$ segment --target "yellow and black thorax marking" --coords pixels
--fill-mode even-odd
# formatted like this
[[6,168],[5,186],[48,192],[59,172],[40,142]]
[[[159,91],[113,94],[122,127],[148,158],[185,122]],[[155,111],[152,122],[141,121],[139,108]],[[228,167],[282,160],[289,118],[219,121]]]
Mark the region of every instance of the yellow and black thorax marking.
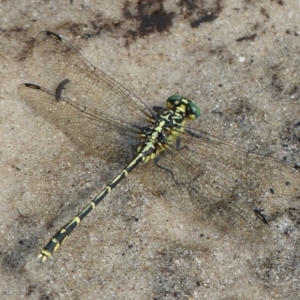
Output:
[[[155,158],[177,139],[177,138],[184,130],[185,119],[194,120],[200,116],[200,110],[193,100],[183,98],[178,95],[172,95],[167,100],[167,109],[162,112],[155,115],[152,120],[152,124],[143,128],[141,136],[143,140],[141,144],[137,149],[138,153],[144,156],[143,163]],[[160,110],[163,108],[157,108]]]

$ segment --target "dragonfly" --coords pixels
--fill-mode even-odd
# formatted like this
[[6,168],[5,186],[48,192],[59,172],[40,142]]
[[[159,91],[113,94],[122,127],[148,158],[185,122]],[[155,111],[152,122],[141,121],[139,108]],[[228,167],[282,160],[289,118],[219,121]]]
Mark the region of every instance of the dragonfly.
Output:
[[35,47],[39,58],[44,59],[40,77],[47,87],[31,83],[23,83],[18,88],[18,93],[35,112],[63,132],[88,155],[105,158],[108,163],[119,161],[122,166],[112,180],[74,217],[57,231],[41,251],[38,257],[44,261],[60,248],[62,244],[87,215],[132,171],[138,172],[143,183],[154,194],[170,202],[192,218],[206,222],[210,226],[214,226],[227,232],[237,232],[257,236],[267,225],[270,219],[258,205],[273,199],[297,198],[300,194],[299,166],[284,162],[278,159],[262,155],[225,141],[204,131],[199,129],[200,109],[196,102],[180,95],[175,94],[167,98],[165,106],[158,105],[151,108],[142,100],[122,85],[94,66],[70,44],[57,34],[49,31],[42,31],[35,37]]

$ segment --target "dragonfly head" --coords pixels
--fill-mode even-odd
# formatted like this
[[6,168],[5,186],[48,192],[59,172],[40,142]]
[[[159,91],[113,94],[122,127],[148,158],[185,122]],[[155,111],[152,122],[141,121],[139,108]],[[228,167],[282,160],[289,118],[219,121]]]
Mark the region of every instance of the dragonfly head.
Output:
[[173,109],[178,106],[184,105],[186,110],[186,115],[190,120],[194,120],[198,118],[201,114],[200,108],[198,106],[193,100],[190,100],[179,95],[176,94],[171,96],[167,99],[167,106],[168,108]]

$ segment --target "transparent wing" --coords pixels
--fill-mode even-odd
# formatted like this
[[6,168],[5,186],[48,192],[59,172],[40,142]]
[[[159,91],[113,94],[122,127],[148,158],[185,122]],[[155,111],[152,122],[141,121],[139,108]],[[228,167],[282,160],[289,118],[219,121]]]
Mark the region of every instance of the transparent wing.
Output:
[[[175,205],[195,219],[202,220],[208,223],[212,223],[218,228],[227,232],[247,233],[247,238],[251,237],[258,238],[260,232],[265,232],[265,227],[263,223],[264,213],[268,220],[277,213],[273,200],[277,199],[284,203],[289,199],[296,199],[300,197],[300,174],[296,167],[278,160],[253,153],[203,132],[195,130],[187,130],[179,139],[177,145],[170,145],[158,160],[152,162],[151,171],[141,170],[149,188]],[[265,208],[264,212],[260,213],[260,209]]]
[[89,62],[74,48],[59,36],[52,32],[42,31],[37,36],[35,40],[35,57],[38,62],[42,57],[41,66],[42,71],[40,78],[47,88],[31,84],[23,84],[19,86],[18,91],[21,97],[40,115],[54,124],[69,136],[72,140],[89,154],[99,154],[112,159],[120,159],[120,155],[124,155],[129,142],[130,149],[136,147],[138,140],[138,129],[148,123],[152,116],[151,112],[145,104],[133,94],[121,85],[96,68]]
[[44,88],[33,84],[21,84],[18,88],[18,92],[35,111],[65,133],[70,139],[88,154],[97,156],[101,156],[111,161],[127,162],[132,159],[135,150],[139,142],[139,133],[135,127],[131,124],[123,122],[110,116],[105,115],[74,102],[67,98],[61,97],[59,101],[55,101],[56,94]]

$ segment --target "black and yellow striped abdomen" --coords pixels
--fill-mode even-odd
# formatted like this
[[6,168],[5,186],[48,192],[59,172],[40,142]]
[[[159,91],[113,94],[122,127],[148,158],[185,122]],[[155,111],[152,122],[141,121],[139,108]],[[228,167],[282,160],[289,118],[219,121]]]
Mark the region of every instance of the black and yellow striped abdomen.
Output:
[[[169,110],[167,110],[162,113],[155,116],[152,123],[148,126],[146,126],[141,134],[142,140],[141,144],[138,148],[138,154],[110,183],[106,185],[102,191],[75,217],[58,231],[50,240],[42,250],[39,256],[42,260],[46,260],[50,256],[59,249],[61,245],[71,233],[80,223],[111,191],[114,188],[136,167],[140,164],[156,158],[160,153],[164,151],[166,147],[174,142],[178,136],[183,130],[183,126],[186,120],[189,116],[189,105],[194,105],[193,101],[179,97],[176,95],[170,97],[168,101],[172,100],[172,97],[176,97],[176,103],[173,103]],[[41,87],[29,85],[26,88],[35,88],[40,89]]]

